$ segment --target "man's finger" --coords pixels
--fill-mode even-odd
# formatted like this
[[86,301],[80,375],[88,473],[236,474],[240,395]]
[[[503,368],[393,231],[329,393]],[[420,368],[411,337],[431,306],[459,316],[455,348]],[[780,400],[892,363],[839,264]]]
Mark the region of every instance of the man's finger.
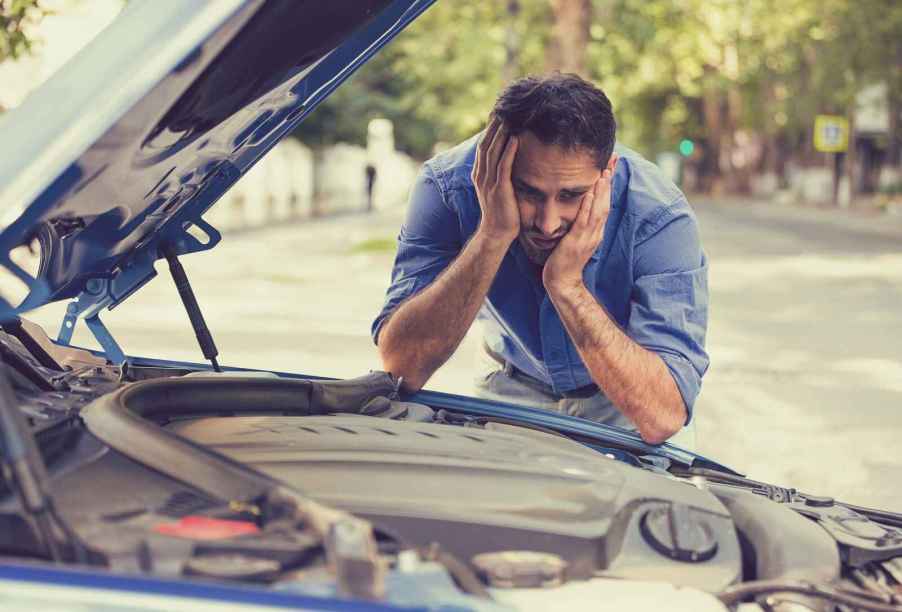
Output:
[[506,183],[511,183],[512,168],[518,147],[519,143],[519,139],[515,136],[510,136],[503,152],[501,160],[497,167],[496,181],[500,184]]
[[474,165],[471,177],[474,183],[479,183],[484,177],[486,170],[486,157],[489,147],[496,132],[500,125],[500,121],[497,116],[493,115],[490,118],[489,124],[481,137],[477,147]]
[[493,116],[484,134],[479,146],[479,151],[483,156],[483,161],[488,154],[494,139],[501,126],[501,122],[499,118]]
[[497,167],[500,161],[508,139],[509,133],[502,122],[494,133],[485,158],[486,164],[486,171],[490,177],[497,171]]
[[598,184],[597,180],[593,187],[593,189],[585,193],[581,199],[580,207],[573,225],[580,228],[584,228],[588,225],[594,205],[595,197],[595,192]]
[[489,146],[495,133],[501,124],[500,120],[496,115],[491,115],[489,122],[480,140],[478,150],[484,153],[488,151]]
[[611,191],[611,180],[612,174],[610,170],[604,170],[601,177],[597,180],[593,189],[595,202],[593,220],[594,222],[607,215],[610,209]]

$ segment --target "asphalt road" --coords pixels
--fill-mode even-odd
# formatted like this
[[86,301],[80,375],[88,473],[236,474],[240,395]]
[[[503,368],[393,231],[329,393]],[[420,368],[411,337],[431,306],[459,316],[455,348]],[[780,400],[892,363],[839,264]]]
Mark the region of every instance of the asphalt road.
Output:
[[[698,202],[696,208],[710,262],[711,311],[708,348],[713,361],[696,408],[699,451],[759,479],[855,503],[902,510],[902,346],[902,219],[865,218],[770,206]],[[393,242],[403,210],[310,221],[226,237],[216,250],[183,259],[225,364],[344,377],[357,375],[380,366],[368,333],[371,320],[381,305],[393,257]],[[202,359],[165,267],[158,264],[161,276],[104,319],[129,354],[198,361]],[[466,394],[472,392],[472,378],[479,369],[477,333],[470,333],[452,360],[430,381],[429,388]],[[52,306],[32,316],[54,334],[62,317],[62,306]],[[76,343],[93,344],[83,328],[76,332]]]
[[902,222],[897,218],[858,218],[766,206],[719,206],[710,203],[697,205],[704,242],[711,259],[711,317],[708,346],[713,361],[697,408],[700,450],[760,479],[840,498],[847,501],[902,510],[902,353]]

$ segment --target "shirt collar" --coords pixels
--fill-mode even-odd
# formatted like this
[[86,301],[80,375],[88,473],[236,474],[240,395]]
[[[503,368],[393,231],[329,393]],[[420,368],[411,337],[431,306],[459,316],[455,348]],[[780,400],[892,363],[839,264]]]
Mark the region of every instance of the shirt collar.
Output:
[[594,252],[590,258],[589,263],[597,263],[610,248],[614,237],[614,231],[624,208],[626,198],[629,172],[622,158],[618,163],[612,180],[611,201],[611,208],[605,228],[603,239],[599,246]]

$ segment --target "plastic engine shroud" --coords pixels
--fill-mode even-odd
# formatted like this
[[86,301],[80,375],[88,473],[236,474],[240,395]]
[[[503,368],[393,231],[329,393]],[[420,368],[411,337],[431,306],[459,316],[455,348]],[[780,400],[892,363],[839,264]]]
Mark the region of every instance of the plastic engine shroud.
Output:
[[[568,562],[568,577],[588,577],[602,569],[608,575],[649,579],[658,576],[691,587],[718,589],[733,583],[741,573],[740,545],[729,513],[714,495],[669,477],[613,460],[566,438],[506,425],[494,430],[391,420],[353,415],[303,417],[267,416],[192,419],[172,422],[167,429],[278,478],[322,502],[362,515],[409,544],[423,546],[435,541],[463,560],[490,551],[527,550],[556,554]],[[701,523],[717,543],[717,552],[702,561],[689,563],[663,555],[641,533],[641,518],[651,511],[665,511],[674,504],[693,522]]]

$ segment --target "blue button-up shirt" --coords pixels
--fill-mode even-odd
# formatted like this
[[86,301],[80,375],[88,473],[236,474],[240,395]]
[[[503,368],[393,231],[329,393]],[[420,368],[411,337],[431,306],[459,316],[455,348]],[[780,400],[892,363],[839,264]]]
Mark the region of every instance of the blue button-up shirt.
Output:
[[[611,208],[601,243],[583,271],[585,285],[612,318],[638,344],[660,356],[674,378],[690,415],[710,360],[704,348],[708,308],[707,263],[700,242],[696,219],[684,195],[658,168],[633,151],[618,145],[619,161],[613,178]],[[398,249],[385,304],[372,326],[374,342],[389,314],[404,300],[425,288],[450,264],[479,226],[481,211],[470,176],[475,156],[477,137],[473,138],[425,163],[413,187],[406,219],[400,231]],[[593,381],[519,241],[514,241],[503,260],[479,314],[488,346],[521,371],[552,386],[558,393],[575,389]]]

